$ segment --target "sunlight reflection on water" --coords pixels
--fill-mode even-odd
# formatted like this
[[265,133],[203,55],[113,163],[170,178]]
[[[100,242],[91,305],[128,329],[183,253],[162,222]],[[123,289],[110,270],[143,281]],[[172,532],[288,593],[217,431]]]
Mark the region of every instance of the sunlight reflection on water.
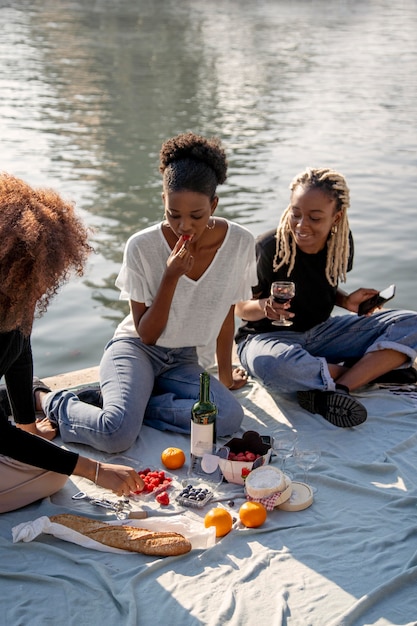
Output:
[[74,200],[87,223],[96,228],[95,245],[98,253],[91,258],[86,276],[67,285],[34,329],[34,350],[38,374],[45,375],[96,364],[124,309],[113,284],[120,264],[124,243],[131,233],[162,218],[158,153],[163,139],[185,130],[220,136],[227,147],[230,164],[228,181],[220,190],[219,212],[250,227],[256,235],[275,226],[288,201],[289,180],[307,165],[336,167],[346,176],[351,190],[350,219],[356,246],[355,265],[346,287],[398,285],[395,306],[417,309],[415,278],[417,225],[413,214],[416,194],[417,6],[413,0],[342,1],[216,0],[211,1],[169,0],[157,5],[150,0],[97,0],[89,4],[77,0],[37,0],[0,8],[2,35],[0,42],[0,129],[2,140],[1,169],[15,173],[34,185],[50,185]]

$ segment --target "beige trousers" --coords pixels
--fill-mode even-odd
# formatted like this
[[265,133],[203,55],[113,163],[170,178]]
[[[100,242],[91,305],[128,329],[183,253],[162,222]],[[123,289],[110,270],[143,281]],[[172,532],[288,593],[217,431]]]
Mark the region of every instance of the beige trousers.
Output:
[[5,456],[0,455],[0,513],[11,511],[22,507],[35,501],[49,496],[60,490],[65,484],[68,479],[67,475],[44,470],[18,461]]

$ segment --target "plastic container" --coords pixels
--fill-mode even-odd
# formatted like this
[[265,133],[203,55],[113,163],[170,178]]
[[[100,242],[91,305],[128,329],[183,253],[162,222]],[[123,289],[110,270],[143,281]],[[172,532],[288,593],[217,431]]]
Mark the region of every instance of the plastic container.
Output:
[[194,508],[203,508],[212,499],[214,494],[209,485],[202,482],[188,482],[183,488],[177,496],[176,501],[183,506]]

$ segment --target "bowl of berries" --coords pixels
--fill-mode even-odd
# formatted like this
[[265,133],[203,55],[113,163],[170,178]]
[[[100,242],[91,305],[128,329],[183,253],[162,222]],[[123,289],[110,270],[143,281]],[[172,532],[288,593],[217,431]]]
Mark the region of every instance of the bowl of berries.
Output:
[[271,457],[272,445],[271,438],[261,436],[255,431],[246,431],[241,438],[233,438],[224,445],[229,450],[227,458],[219,458],[219,465],[224,477],[228,482],[243,485],[248,474],[254,469],[268,463]]

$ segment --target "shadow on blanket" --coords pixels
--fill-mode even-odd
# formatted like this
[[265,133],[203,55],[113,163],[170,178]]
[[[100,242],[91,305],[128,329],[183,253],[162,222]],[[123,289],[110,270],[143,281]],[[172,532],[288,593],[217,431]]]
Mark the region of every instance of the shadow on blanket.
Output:
[[[105,519],[107,514],[85,501],[71,501],[72,494],[81,489],[93,496],[102,494],[102,490],[83,479],[71,478],[61,492],[46,500],[0,517],[2,608],[3,624],[29,624],[65,623],[80,626],[102,620],[104,624],[148,625],[166,622],[190,626],[253,623],[323,626],[377,624],[416,624],[415,587],[417,580],[417,434],[417,395],[414,389],[399,391],[370,387],[357,394],[368,410],[368,421],[353,429],[337,429],[321,417],[304,412],[291,397],[273,397],[254,382],[237,393],[246,413],[241,432],[252,430],[277,437],[279,430],[294,428],[303,446],[310,439],[321,446],[321,460],[310,472],[311,483],[319,489],[312,507],[300,512],[272,511],[261,529],[245,529],[238,525],[211,549],[173,558],[155,559],[141,555],[116,555],[93,552],[46,535],[30,543],[11,544],[11,527],[39,516],[67,512]],[[189,450],[188,437],[143,427],[136,444],[117,459],[143,467],[147,465],[160,467],[160,452],[170,444]],[[224,483],[217,489],[215,503],[228,507],[235,516],[245,496],[240,486]],[[104,460],[113,458],[80,446],[67,446]],[[188,510],[185,514],[202,520],[204,513]],[[299,470],[290,460],[288,468],[298,477]],[[186,467],[177,476],[185,477]],[[148,496],[147,506],[155,506]]]

